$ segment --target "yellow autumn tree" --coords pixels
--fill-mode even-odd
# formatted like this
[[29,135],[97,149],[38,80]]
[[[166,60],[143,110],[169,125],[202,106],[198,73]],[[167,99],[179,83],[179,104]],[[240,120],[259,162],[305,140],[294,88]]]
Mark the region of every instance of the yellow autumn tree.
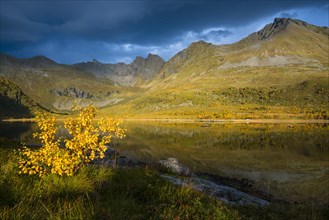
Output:
[[58,129],[55,124],[55,117],[43,112],[36,113],[36,120],[40,131],[33,134],[40,139],[43,146],[35,151],[25,146],[20,150],[18,152],[19,173],[24,174],[37,175],[41,176],[49,174],[67,175],[69,176],[73,174],[82,166],[96,159],[103,158],[107,149],[105,144],[110,143],[112,137],[123,138],[125,135],[125,129],[120,127],[121,121],[116,119],[107,119],[103,118],[98,122],[96,126],[93,122],[97,111],[95,107],[91,105],[81,109],[77,118],[73,119],[68,119],[64,121],[64,126],[68,131],[72,137],[71,139],[64,139],[65,147],[60,147],[60,141],[55,139],[55,135]]

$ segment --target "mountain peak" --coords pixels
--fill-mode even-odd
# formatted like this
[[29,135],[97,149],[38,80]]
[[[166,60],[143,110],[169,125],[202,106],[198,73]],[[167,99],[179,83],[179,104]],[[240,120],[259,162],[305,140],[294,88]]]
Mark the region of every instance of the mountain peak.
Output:
[[0,62],[3,66],[5,63],[12,62],[17,62],[18,59],[15,57],[1,52],[0,55]]
[[284,29],[289,25],[291,24],[295,24],[303,27],[310,28],[315,27],[314,25],[308,24],[308,23],[301,20],[289,18],[275,18],[273,23],[272,24],[273,28]]
[[56,64],[56,62],[52,60],[47,57],[42,55],[37,55],[39,56],[33,56],[35,57],[25,59],[26,61],[35,62],[39,62],[41,64],[45,64],[43,65],[49,64],[47,65]]
[[164,62],[163,58],[158,55],[149,53],[146,59],[147,62],[152,62],[165,63],[165,60]]
[[158,59],[160,59],[158,58],[162,59],[159,55],[155,54],[149,53],[146,59],[155,59],[153,58]]
[[290,21],[294,20],[294,19],[282,17],[283,18],[278,17],[276,18],[274,18],[274,20],[273,24],[276,25],[285,25],[289,23]]
[[283,32],[289,27],[302,27],[317,33],[328,35],[328,28],[326,27],[319,27],[300,20],[289,18],[275,18],[273,22],[265,26],[264,28],[257,32],[251,34],[246,38],[241,41],[244,42],[252,42],[266,40],[271,38]]
[[98,60],[94,59],[92,61],[93,64],[99,64],[100,62]]
[[273,23],[271,23],[265,26],[264,28],[257,32],[250,35],[256,38],[256,40],[263,40],[268,39],[277,34],[285,30],[288,26],[293,20],[294,19],[286,18],[275,18]]
[[[144,58],[140,56],[136,56],[136,57],[132,63],[130,64],[135,65],[143,65],[146,63],[161,62],[161,63],[164,62],[162,63],[166,62],[159,56],[158,55],[149,53],[147,57],[145,58]],[[143,62],[144,64],[142,64]]]
[[211,43],[207,42],[206,42],[203,40],[198,40],[200,41],[192,42],[189,47],[204,46],[213,45]]
[[54,61],[45,56],[40,55],[32,57],[33,58],[17,58],[13,56],[7,54],[1,53],[0,56],[1,64],[4,65],[22,65],[28,67],[49,67],[55,65],[57,65],[58,64]]

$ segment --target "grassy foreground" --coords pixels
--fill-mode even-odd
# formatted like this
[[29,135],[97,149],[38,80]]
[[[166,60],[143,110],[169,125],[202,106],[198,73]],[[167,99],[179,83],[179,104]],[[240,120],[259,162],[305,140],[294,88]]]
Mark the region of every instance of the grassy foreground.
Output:
[[218,201],[186,188],[177,187],[168,183],[159,176],[159,172],[152,168],[134,169],[114,169],[103,167],[90,165],[85,167],[75,175],[70,177],[61,177],[54,175],[50,175],[42,178],[19,175],[15,174],[15,163],[12,151],[1,149],[0,206],[0,219],[114,219],[171,219],[176,218],[189,219],[193,218],[198,219],[206,218],[221,219],[235,219],[239,217],[236,212],[227,208]]
[[301,205],[275,204],[265,208],[249,207],[230,207],[223,203],[191,189],[171,185],[160,177],[160,171],[152,167],[135,169],[111,168],[90,165],[83,168],[76,175],[69,177],[62,177],[51,175],[42,178],[18,175],[12,149],[0,147],[0,219],[266,219],[326,219],[326,210]]

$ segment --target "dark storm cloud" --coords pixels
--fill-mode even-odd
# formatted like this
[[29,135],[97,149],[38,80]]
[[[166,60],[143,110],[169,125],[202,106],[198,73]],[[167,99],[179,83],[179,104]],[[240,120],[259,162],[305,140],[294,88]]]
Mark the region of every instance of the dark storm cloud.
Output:
[[[91,54],[103,54],[103,50],[112,50],[104,45],[121,45],[125,44],[135,45],[135,53],[145,51],[160,51],[160,46],[167,47],[161,51],[169,51],[177,41],[184,41],[184,46],[189,43],[182,38],[192,40],[209,40],[213,42],[221,42],[222,39],[231,35],[230,27],[242,27],[256,20],[282,12],[281,16],[298,16],[292,12],[287,11],[296,8],[315,7],[328,5],[327,1],[299,1],[295,0],[289,1],[280,0],[274,1],[259,0],[251,1],[236,0],[226,1],[203,1],[199,0],[189,1],[104,1],[57,1],[53,0],[43,1],[0,1],[0,51],[19,56],[30,56],[42,53],[52,57],[58,56],[60,50],[75,57],[63,59],[57,58],[61,62],[76,62],[88,56],[86,48],[95,50]],[[117,52],[118,56],[107,54],[108,59],[114,60],[119,57],[132,56],[132,51],[127,48]],[[214,27],[223,27],[220,29],[210,30]],[[80,59],[78,51],[81,51]],[[146,49],[147,45],[151,48]]]
[[[1,2],[1,34],[2,40],[7,40],[12,32],[16,30],[19,35],[24,34],[27,36],[27,40],[34,40],[37,36],[40,38],[46,38],[52,35],[60,37],[73,37],[96,39],[104,39],[111,36],[110,34],[114,32],[114,28],[119,26],[124,23],[130,23],[138,20],[143,14],[145,9],[143,2],[121,2],[117,1],[113,2],[101,1],[90,2],[92,1],[61,1],[57,2],[51,1],[42,2],[38,1],[21,2],[15,1],[10,2]],[[40,28],[36,31],[36,27]]]
[[310,1],[264,1],[259,0],[253,1],[232,0],[230,1],[194,1],[180,7],[169,10],[159,10],[159,8],[164,8],[159,3],[158,8],[154,8],[153,11],[156,15],[151,18],[147,16],[143,17],[135,26],[129,27],[135,33],[133,41],[139,43],[146,43],[155,39],[159,42],[165,42],[170,41],[171,37],[189,30],[200,31],[205,28],[215,26],[223,26],[229,27],[233,26],[237,27],[246,25],[255,20],[273,14],[282,10],[288,10],[297,7],[303,7],[319,5],[324,2]]

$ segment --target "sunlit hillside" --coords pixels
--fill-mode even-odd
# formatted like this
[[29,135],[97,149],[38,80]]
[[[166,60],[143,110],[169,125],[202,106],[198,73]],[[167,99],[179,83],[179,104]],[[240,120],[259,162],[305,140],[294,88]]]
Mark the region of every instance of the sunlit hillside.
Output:
[[329,43],[328,38],[329,32],[327,27],[318,27],[299,20],[284,18],[276,18],[273,23],[267,25],[261,30],[252,34],[236,43],[228,45],[215,45],[201,41],[193,43],[187,48],[177,54],[163,65],[163,60],[155,55],[150,55],[146,58],[137,57],[131,64],[103,64],[97,61],[72,65],[61,65],[45,57],[40,56],[27,59],[18,59],[7,55],[1,54],[1,75],[17,84],[22,90],[26,94],[42,106],[57,112],[69,110],[75,101],[83,105],[91,103],[102,108],[101,114],[106,115],[114,114],[122,117],[163,118],[298,118],[328,118],[327,106],[329,94],[328,76],[329,72]]
[[329,63],[328,59],[329,53],[328,28],[314,26],[298,20],[286,19],[276,19],[273,23],[268,25],[263,29],[232,45],[213,45],[202,41],[193,43],[186,49],[177,54],[166,63],[156,80],[144,86],[149,89],[144,95],[129,102],[113,106],[113,108],[133,113],[146,115],[150,113],[159,116],[167,115],[174,116],[189,115],[205,117],[216,117],[221,118],[227,111],[238,114],[237,117],[248,117],[259,110],[264,113],[288,113],[298,114],[314,110],[322,112],[327,107],[329,91],[328,75],[329,71]]

